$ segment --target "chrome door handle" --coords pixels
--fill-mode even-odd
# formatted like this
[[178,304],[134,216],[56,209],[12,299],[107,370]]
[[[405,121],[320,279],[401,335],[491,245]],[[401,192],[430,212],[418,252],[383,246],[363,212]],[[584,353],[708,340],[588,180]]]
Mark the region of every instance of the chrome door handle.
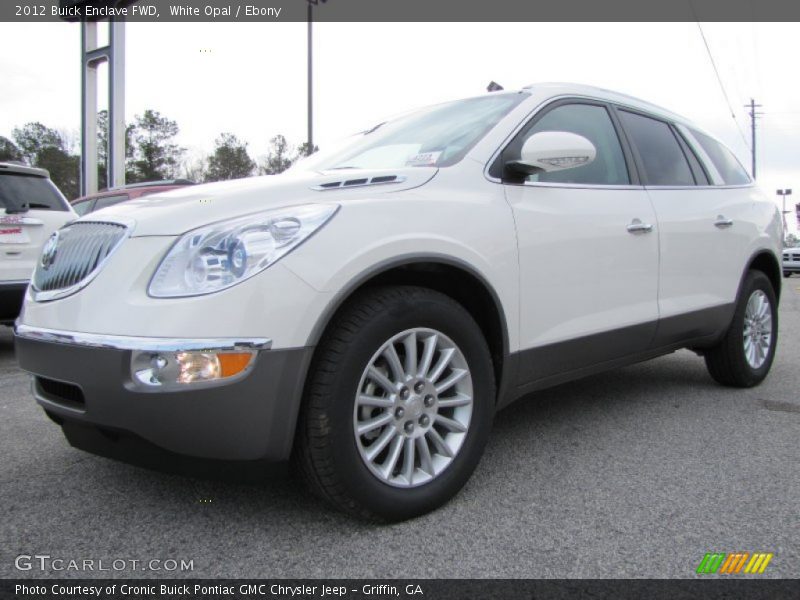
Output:
[[631,233],[649,233],[654,229],[652,224],[643,223],[640,219],[636,218],[627,226],[627,231]]
[[729,227],[733,225],[733,220],[725,218],[723,215],[718,215],[714,223],[715,226],[720,229]]

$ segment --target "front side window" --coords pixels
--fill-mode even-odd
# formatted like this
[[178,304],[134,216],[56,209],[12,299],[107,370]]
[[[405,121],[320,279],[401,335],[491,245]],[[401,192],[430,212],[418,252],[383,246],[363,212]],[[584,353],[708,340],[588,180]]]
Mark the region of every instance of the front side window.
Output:
[[596,147],[596,157],[591,163],[578,167],[561,171],[529,175],[526,181],[537,182],[601,185],[628,185],[630,181],[623,152],[615,128],[605,107],[596,105],[575,103],[557,106],[538,118],[530,129],[511,144],[504,154],[504,159],[509,160],[520,155],[522,146],[529,137],[540,132],[560,131],[572,133],[585,137]]
[[723,179],[724,184],[729,185],[742,185],[750,183],[750,178],[745,170],[733,154],[724,146],[712,138],[693,129],[689,129],[692,135],[708,155],[710,159]]
[[359,135],[348,145],[332,154],[318,156],[314,155],[298,164],[298,169],[330,170],[337,169],[386,169],[423,166],[446,167],[456,163],[507,114],[529,95],[525,93],[495,93],[490,95],[442,104],[426,108],[378,125]]
[[694,186],[696,183],[688,162],[671,128],[666,122],[623,110],[618,110],[620,119],[632,143],[638,152],[645,174],[646,184],[657,186]]

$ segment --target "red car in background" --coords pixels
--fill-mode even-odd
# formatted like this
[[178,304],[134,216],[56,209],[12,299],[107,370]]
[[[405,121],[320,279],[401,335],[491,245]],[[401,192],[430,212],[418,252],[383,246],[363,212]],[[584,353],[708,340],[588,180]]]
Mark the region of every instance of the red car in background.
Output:
[[164,192],[194,184],[191,180],[183,179],[176,179],[151,182],[146,182],[131,184],[80,197],[71,202],[72,208],[81,215],[126,201],[148,195]]

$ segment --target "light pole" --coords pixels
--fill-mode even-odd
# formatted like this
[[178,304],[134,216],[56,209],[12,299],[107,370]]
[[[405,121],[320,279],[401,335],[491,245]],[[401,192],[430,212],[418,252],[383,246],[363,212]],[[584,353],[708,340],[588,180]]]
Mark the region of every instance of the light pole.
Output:
[[783,221],[784,239],[788,232],[788,227],[786,219],[786,213],[787,215],[786,206],[786,196],[792,195],[792,189],[776,189],[776,194],[782,197],[782,217]]
[[313,152],[313,55],[313,8],[321,3],[327,2],[327,0],[308,0],[307,13],[307,143],[306,154],[309,155]]

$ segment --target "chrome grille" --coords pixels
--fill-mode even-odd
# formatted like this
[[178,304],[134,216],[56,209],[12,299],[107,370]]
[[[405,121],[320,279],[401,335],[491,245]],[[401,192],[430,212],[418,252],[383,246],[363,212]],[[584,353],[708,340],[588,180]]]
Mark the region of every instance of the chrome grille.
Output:
[[79,222],[67,226],[55,232],[45,245],[40,259],[37,264],[32,281],[32,290],[37,301],[51,300],[71,294],[86,285],[97,273],[104,262],[116,249],[127,235],[127,226],[119,224],[104,222]]

